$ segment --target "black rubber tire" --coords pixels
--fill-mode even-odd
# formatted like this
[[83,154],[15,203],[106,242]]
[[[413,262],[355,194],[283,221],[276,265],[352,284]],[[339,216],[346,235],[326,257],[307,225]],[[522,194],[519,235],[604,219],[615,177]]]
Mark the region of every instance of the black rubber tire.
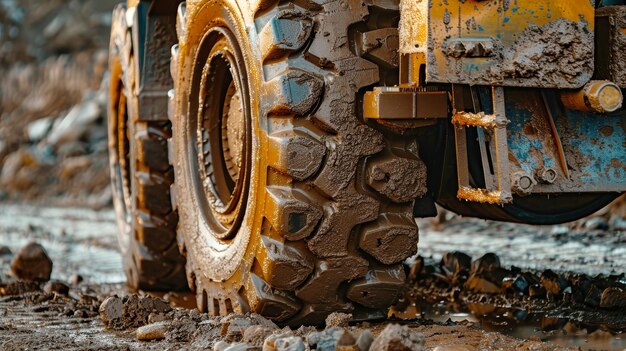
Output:
[[186,279],[184,270],[185,260],[180,254],[176,242],[177,213],[172,210],[169,193],[174,175],[167,158],[167,140],[171,135],[169,121],[140,121],[141,107],[135,97],[134,88],[137,80],[133,62],[133,50],[130,30],[125,21],[126,8],[122,3],[114,9],[110,47],[110,58],[109,62],[111,77],[108,111],[109,154],[113,199],[119,230],[119,241],[123,257],[123,262],[129,286],[134,289],[157,290],[178,290],[186,288]]
[[[379,82],[379,66],[351,51],[355,40],[349,32],[353,25],[365,26],[370,10],[362,1],[329,2],[324,5],[299,1],[259,1],[252,14],[245,14],[232,0],[220,0],[194,5],[188,16],[184,2],[179,9],[177,23],[180,46],[173,48],[172,71],[175,85],[170,108],[173,131],[170,159],[176,171],[175,202],[181,216],[178,233],[181,250],[186,253],[189,284],[196,292],[199,308],[214,314],[254,311],[281,323],[293,325],[320,324],[331,311],[351,312],[356,319],[386,316],[385,309],[397,299],[406,278],[402,262],[417,252],[418,229],[412,215],[413,200],[425,193],[426,165],[418,158],[417,144],[397,135],[386,135],[366,125],[358,115],[359,90]],[[219,23],[234,35],[236,44],[244,52],[245,82],[252,102],[247,113],[252,134],[251,177],[246,213],[238,233],[230,240],[217,239],[205,217],[214,215],[204,204],[196,184],[194,126],[198,109],[199,76],[205,62],[202,53],[215,23]],[[248,35],[245,18],[254,17],[255,35]]]

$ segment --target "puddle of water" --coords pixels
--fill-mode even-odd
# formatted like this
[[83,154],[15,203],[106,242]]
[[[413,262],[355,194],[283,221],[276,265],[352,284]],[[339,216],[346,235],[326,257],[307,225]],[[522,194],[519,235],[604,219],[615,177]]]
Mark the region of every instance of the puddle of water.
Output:
[[626,349],[626,333],[619,331],[608,332],[609,326],[587,324],[565,318],[549,317],[542,313],[529,313],[522,309],[497,307],[491,304],[469,303],[463,306],[442,301],[438,303],[430,303],[425,300],[417,298],[400,310],[391,309],[389,318],[406,321],[420,319],[432,320],[439,323],[468,321],[476,324],[485,331],[497,332],[527,340],[533,338],[537,338],[554,345],[579,347],[584,350],[610,350],[621,351]]
[[[73,208],[47,208],[35,206],[0,204],[0,246],[8,246],[14,254],[23,246],[30,241],[35,241],[39,243],[45,248],[53,263],[52,279],[67,281],[73,273],[82,275],[88,282],[101,284],[126,282],[122,267],[122,261],[117,244],[117,228],[114,214],[112,210],[95,211],[87,209]],[[3,271],[9,271],[11,256],[0,257],[0,263]]]

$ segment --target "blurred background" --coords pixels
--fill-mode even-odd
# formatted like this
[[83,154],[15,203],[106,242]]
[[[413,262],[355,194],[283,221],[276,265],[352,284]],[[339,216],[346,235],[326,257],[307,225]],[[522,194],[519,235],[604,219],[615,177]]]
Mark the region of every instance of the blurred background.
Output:
[[112,9],[118,0],[0,0],[0,201],[74,205],[96,207],[109,206],[110,198],[107,152],[106,110],[108,48]]

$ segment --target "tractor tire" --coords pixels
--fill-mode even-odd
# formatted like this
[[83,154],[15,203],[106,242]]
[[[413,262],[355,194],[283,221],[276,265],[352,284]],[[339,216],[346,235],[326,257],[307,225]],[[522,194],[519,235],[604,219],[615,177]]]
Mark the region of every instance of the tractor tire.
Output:
[[382,317],[399,296],[405,280],[403,261],[417,252],[418,230],[412,214],[413,201],[426,192],[426,167],[419,157],[416,142],[394,134],[386,134],[367,125],[357,111],[363,89],[381,81],[378,65],[353,52],[352,26],[364,26],[372,9],[359,0],[329,2],[279,1],[252,1],[251,13],[236,0],[218,0],[180,4],[177,21],[178,44],[172,48],[172,72],[175,88],[171,95],[170,117],[173,130],[169,156],[177,177],[171,196],[180,216],[178,235],[180,248],[186,256],[189,285],[196,292],[198,309],[216,315],[252,311],[286,325],[321,324],[332,311],[351,313],[355,319]]
[[119,229],[118,236],[123,258],[123,262],[129,286],[134,289],[157,290],[178,290],[186,288],[185,261],[178,250],[176,239],[177,214],[172,210],[169,193],[170,186],[173,182],[173,171],[167,160],[167,139],[172,135],[169,121],[140,121],[140,107],[135,92],[136,75],[131,35],[125,19],[126,9],[125,5],[118,5],[114,10],[111,36],[109,65],[111,77],[108,110],[109,154],[113,199]]

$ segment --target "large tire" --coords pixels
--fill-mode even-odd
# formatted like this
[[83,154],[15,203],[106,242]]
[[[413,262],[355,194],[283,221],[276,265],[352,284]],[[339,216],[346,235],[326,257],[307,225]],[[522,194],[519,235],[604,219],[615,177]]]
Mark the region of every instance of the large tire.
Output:
[[[236,0],[218,0],[180,4],[177,23],[179,45],[173,48],[172,71],[175,84],[171,112],[173,135],[170,159],[176,171],[174,199],[180,214],[178,230],[179,243],[187,258],[187,270],[190,287],[196,291],[199,309],[215,314],[254,311],[282,323],[293,325],[322,323],[328,314],[335,311],[350,312],[357,318],[380,317],[397,298],[405,279],[402,262],[417,251],[418,230],[412,215],[413,200],[425,192],[426,172],[424,163],[417,157],[417,145],[395,135],[387,136],[365,124],[357,113],[360,90],[379,81],[379,66],[351,52],[353,36],[348,33],[352,25],[364,26],[370,10],[361,0],[327,2],[323,5],[301,1],[253,1],[251,13]],[[236,167],[242,170],[224,202],[219,189],[224,187],[219,179],[231,156],[215,159],[216,152],[224,152],[225,136],[217,134],[232,107],[229,93],[218,88],[232,83],[222,77],[229,74],[241,99],[245,123],[241,123],[244,158]]]
[[109,154],[114,206],[116,211],[119,230],[119,241],[122,253],[124,266],[129,286],[134,289],[159,290],[178,290],[186,287],[186,279],[184,271],[184,259],[178,251],[175,228],[177,223],[177,214],[172,210],[169,193],[169,188],[173,181],[173,171],[167,160],[167,139],[171,136],[169,122],[140,121],[140,110],[134,89],[137,79],[134,64],[134,55],[130,30],[126,24],[125,17],[126,9],[124,5],[118,5],[113,12],[113,18],[110,49],[110,70],[111,76],[108,112]]

